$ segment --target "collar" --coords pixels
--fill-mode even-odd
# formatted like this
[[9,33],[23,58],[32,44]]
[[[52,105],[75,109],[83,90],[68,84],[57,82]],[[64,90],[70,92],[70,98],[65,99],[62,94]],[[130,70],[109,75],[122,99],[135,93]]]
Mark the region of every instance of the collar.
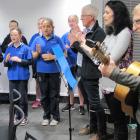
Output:
[[93,37],[95,34],[99,26],[98,21],[96,21],[90,32],[89,31],[86,35],[86,38],[93,38]]
[[95,23],[89,26],[88,29],[92,30],[92,29],[94,26],[96,22]]
[[[16,47],[18,48],[24,44],[21,42],[20,43],[18,47]],[[11,45],[11,46],[15,48],[16,48],[15,46],[12,42]]]
[[99,26],[97,19],[94,25],[93,24],[91,31],[95,31]]
[[[97,29],[97,27],[99,27],[98,21],[96,20],[96,22],[89,27],[84,29],[85,31],[87,31],[87,34],[90,33],[94,32]],[[88,30],[88,31],[87,30]]]
[[47,38],[43,35],[41,36],[47,40],[49,40],[53,38],[54,38],[54,33],[52,33],[50,37]]

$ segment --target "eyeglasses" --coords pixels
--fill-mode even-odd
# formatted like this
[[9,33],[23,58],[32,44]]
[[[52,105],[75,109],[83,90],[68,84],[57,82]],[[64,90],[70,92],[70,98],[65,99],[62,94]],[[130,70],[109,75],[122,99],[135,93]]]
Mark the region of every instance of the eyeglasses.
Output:
[[136,19],[138,20],[133,20],[133,24],[140,25],[140,19]]
[[82,18],[89,16],[93,16],[91,15],[81,15],[81,19]]

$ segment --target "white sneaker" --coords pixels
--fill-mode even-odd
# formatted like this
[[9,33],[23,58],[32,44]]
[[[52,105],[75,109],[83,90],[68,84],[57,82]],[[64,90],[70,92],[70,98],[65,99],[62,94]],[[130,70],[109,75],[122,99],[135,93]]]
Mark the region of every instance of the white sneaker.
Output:
[[15,118],[14,119],[14,124],[17,123],[18,120]]
[[53,119],[50,123],[50,126],[56,126],[58,123],[58,121]]
[[24,126],[29,123],[28,122],[27,118],[24,118],[22,122],[19,124],[22,126]]
[[41,124],[43,126],[49,125],[49,119],[44,119]]

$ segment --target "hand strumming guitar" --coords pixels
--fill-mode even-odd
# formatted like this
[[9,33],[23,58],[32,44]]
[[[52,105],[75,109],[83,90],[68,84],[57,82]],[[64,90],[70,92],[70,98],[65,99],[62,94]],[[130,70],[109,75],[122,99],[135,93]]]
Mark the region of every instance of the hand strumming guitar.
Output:
[[101,63],[99,67],[100,72],[101,70],[102,75],[106,77],[110,77],[110,76],[112,72],[116,66],[114,61],[110,58],[109,64],[105,64],[107,65]]

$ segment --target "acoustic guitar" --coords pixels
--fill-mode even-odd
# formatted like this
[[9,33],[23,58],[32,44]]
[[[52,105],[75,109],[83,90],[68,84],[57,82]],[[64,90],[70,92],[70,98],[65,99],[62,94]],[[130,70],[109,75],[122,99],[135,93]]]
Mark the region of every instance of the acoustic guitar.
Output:
[[[122,111],[129,115],[129,116],[134,117],[133,114],[134,114],[133,110],[133,106],[129,105],[128,105],[124,102],[126,102],[126,99],[129,95],[130,88],[129,87],[118,84],[117,84],[115,88],[115,95],[114,93],[115,98],[119,100],[121,103],[121,105]],[[138,76],[140,73],[140,63],[136,61],[133,62],[133,63],[129,65],[129,67],[124,71],[130,74],[132,74],[136,76]],[[130,98],[131,98],[131,96],[129,97]],[[135,94],[134,96],[136,96]],[[131,100],[133,99],[131,99],[129,99]]]
[[[132,117],[134,117],[133,114],[134,114],[133,111],[133,105],[131,104],[132,105],[127,105],[126,102],[126,98],[128,97],[129,93],[130,89],[129,87],[118,84],[117,84],[115,88],[114,95],[114,97],[120,101],[121,103],[121,107],[123,112]],[[106,48],[103,43],[101,45],[98,41],[95,45],[95,42],[91,42],[91,40],[88,40],[86,44],[89,46],[93,45],[92,46],[92,55],[96,58],[101,62],[104,64],[108,64],[109,62],[109,54],[106,54]],[[130,64],[128,68],[122,71],[128,72],[126,73],[132,74],[136,76],[138,76],[140,73],[140,63],[136,61],[135,61],[131,64]],[[131,96],[129,97],[130,99],[131,97]]]

